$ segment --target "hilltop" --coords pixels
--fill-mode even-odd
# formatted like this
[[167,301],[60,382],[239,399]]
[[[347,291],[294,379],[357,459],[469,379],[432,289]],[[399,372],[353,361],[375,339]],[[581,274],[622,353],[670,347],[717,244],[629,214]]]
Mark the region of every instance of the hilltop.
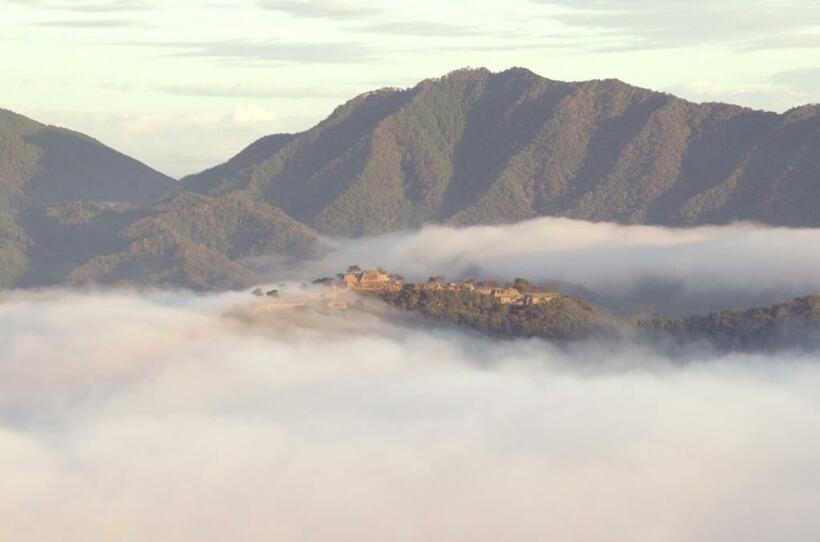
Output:
[[313,283],[329,289],[330,297],[342,291],[377,298],[387,304],[402,310],[417,313],[432,320],[466,327],[485,333],[502,337],[539,337],[557,341],[577,340],[616,330],[620,322],[600,309],[578,298],[558,294],[548,285],[536,285],[522,278],[508,284],[499,284],[493,280],[477,281],[471,280],[447,281],[442,277],[430,277],[427,282],[417,283],[407,282],[399,275],[390,274],[383,269],[365,270],[353,266],[335,278],[319,278]]
[[[495,280],[447,282],[443,277],[431,277],[423,283],[406,282],[401,276],[389,273],[382,269],[364,270],[352,265],[344,274],[315,280],[314,284],[322,286],[327,290],[321,297],[327,302],[335,302],[339,294],[355,294],[378,299],[395,308],[419,314],[434,322],[453,324],[498,337],[515,338],[538,337],[559,342],[572,341],[595,337],[636,336],[652,342],[660,340],[667,344],[671,341],[683,344],[703,342],[718,348],[746,350],[764,348],[815,346],[820,343],[820,295],[801,297],[781,304],[746,310],[727,310],[706,315],[674,319],[624,319],[615,317],[581,298],[559,294],[549,284],[536,285],[521,277],[508,284],[498,284]],[[329,306],[346,309],[347,303]],[[268,292],[278,297],[278,291]]]
[[0,109],[0,209],[7,211],[69,201],[146,203],[173,187],[176,183],[173,179],[83,134],[62,128],[43,124],[13,112]]

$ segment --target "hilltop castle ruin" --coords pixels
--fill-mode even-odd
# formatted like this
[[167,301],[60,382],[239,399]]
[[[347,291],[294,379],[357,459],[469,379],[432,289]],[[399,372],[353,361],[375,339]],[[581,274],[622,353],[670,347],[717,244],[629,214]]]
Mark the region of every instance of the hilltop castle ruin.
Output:
[[366,270],[362,271],[358,266],[351,266],[347,272],[338,276],[340,280],[346,288],[353,290],[364,291],[397,291],[402,289],[405,284],[402,278],[389,274],[381,268],[375,270]]
[[515,284],[500,287],[492,283],[476,283],[471,280],[452,282],[445,282],[442,277],[432,277],[425,283],[407,283],[401,276],[389,274],[385,269],[363,270],[357,266],[350,266],[346,272],[336,276],[338,280],[328,279],[320,279],[314,282],[318,284],[325,284],[336,290],[346,290],[369,293],[397,292],[407,288],[419,291],[469,291],[492,297],[502,304],[526,306],[542,304],[550,301],[560,296],[555,292],[535,288],[524,280],[527,287]]

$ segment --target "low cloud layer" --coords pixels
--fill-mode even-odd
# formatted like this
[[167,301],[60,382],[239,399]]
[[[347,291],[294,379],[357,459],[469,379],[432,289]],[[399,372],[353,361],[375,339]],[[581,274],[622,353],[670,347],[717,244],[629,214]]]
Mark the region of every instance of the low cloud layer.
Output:
[[670,314],[777,303],[799,295],[820,293],[820,230],[776,228],[748,224],[680,229],[584,222],[560,218],[541,218],[512,225],[457,228],[432,226],[410,233],[400,233],[359,240],[328,240],[322,256],[315,261],[292,268],[279,262],[254,262],[274,278],[332,275],[352,264],[383,267],[413,280],[423,280],[432,275],[445,275],[452,278],[490,278],[508,280],[518,277],[581,286],[570,290],[591,300],[613,305],[639,306],[646,305]]
[[0,539],[17,541],[156,540],[470,541],[571,539],[592,542],[626,538],[637,541],[814,540],[820,536],[820,471],[816,459],[820,451],[820,368],[812,355],[722,356],[693,353],[691,362],[683,367],[638,346],[609,349],[590,343],[565,352],[541,341],[492,342],[472,335],[410,327],[374,315],[271,313],[253,323],[225,315],[257,300],[242,293],[198,298],[182,293],[129,294],[49,292],[5,294],[0,305],[0,462],[8,467],[0,492]]

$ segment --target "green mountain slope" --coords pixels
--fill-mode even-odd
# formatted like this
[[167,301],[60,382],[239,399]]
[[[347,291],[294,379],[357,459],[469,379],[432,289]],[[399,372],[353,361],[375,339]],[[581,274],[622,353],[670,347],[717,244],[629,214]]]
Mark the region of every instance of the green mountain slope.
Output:
[[360,96],[343,105],[315,128],[236,159],[220,168],[218,178],[208,172],[183,179],[187,188],[215,195],[244,189],[326,234],[357,236],[415,227],[429,221],[462,224],[505,223],[546,214],[584,219],[683,226],[746,220],[793,226],[820,226],[820,108],[808,105],[782,115],[723,104],[694,104],[668,95],[626,85],[615,80],[568,83],[548,80],[522,68],[495,73],[480,69],[458,71],[404,90],[385,89]]
[[15,286],[26,287],[60,284],[78,285],[82,284],[186,287],[196,289],[226,289],[252,285],[260,279],[235,261],[244,257],[298,251],[316,238],[312,230],[265,203],[257,203],[240,194],[227,196],[218,199],[180,191],[149,207],[84,203],[70,203],[38,208],[26,214],[21,221],[31,240],[27,253],[30,263],[27,272],[16,281]]
[[0,206],[6,210],[70,201],[147,202],[175,185],[174,180],[84,135],[64,129],[41,124],[6,110],[0,110]]
[[186,179],[186,189],[200,192],[208,192],[214,190],[224,193],[234,178],[240,177],[245,168],[250,168],[277,152],[297,136],[290,134],[275,134],[258,139],[227,162],[214,167]]
[[[0,110],[0,288],[19,284],[30,273],[54,274],[54,269],[43,268],[33,269],[30,254],[39,250],[22,220],[24,215],[43,206],[70,201],[94,202],[145,203],[173,188],[177,183],[172,179],[84,135],[61,128],[45,125],[6,110]],[[47,243],[50,251],[67,255],[59,267],[77,259],[72,250],[96,250],[91,239],[84,239],[80,245],[61,245],[57,240],[59,235]]]
[[[231,194],[216,198],[180,190],[175,181],[83,135],[63,129],[46,126],[10,112],[0,112],[0,287],[30,287],[89,284],[187,287],[197,289],[231,288],[254,284],[259,278],[235,261],[248,256],[295,251],[313,241],[314,231],[264,201],[253,200],[248,193]],[[232,167],[272,149],[268,141],[276,145],[276,137],[257,143],[229,164]],[[219,167],[210,173],[219,177]]]
[[614,80],[567,83],[547,79],[519,67],[495,74],[485,69],[460,70],[406,89],[385,89],[363,94],[338,107],[329,117],[307,132],[271,135],[256,142],[227,162],[177,183],[81,134],[49,126],[0,110],[0,287],[88,283],[161,285],[212,288],[243,286],[257,279],[237,261],[245,257],[304,250],[318,234],[352,237],[416,228],[426,223],[496,224],[552,214],[590,220],[686,226],[748,219],[776,225],[820,227],[820,106],[801,106],[782,115],[723,104],[696,104]]

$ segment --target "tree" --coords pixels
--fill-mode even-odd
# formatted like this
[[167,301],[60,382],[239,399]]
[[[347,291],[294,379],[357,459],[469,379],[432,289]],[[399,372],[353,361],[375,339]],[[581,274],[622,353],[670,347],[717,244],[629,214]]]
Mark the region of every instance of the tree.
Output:
[[361,267],[358,265],[350,265],[347,270],[347,273],[361,273],[362,271]]
[[529,292],[536,291],[537,287],[528,280],[523,278],[515,278],[513,282],[513,287],[520,292]]
[[557,292],[554,287],[546,283],[545,283],[541,285],[540,290],[541,292],[548,293],[557,293]]

